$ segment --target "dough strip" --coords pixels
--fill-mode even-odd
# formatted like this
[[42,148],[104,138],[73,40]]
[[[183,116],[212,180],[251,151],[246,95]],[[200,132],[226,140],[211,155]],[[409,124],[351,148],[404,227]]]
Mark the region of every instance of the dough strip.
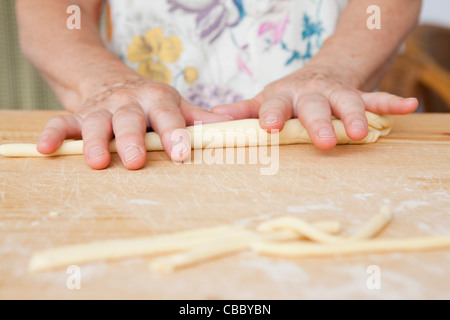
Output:
[[428,236],[426,237],[403,238],[401,239],[376,239],[340,244],[322,244],[295,242],[283,243],[262,241],[251,243],[251,249],[259,254],[267,255],[276,257],[293,258],[304,258],[327,257],[331,257],[339,255],[362,254],[388,253],[393,252],[409,252],[450,249],[450,236]]
[[210,242],[212,238],[222,235],[244,229],[240,226],[218,226],[220,227],[204,228],[195,230],[185,231],[157,236],[128,239],[107,240],[83,244],[71,245],[54,248],[38,251],[32,255],[29,265],[30,272],[38,272],[71,265],[97,261],[111,260],[146,255],[164,254],[189,249]]
[[380,232],[392,219],[392,215],[388,207],[382,207],[379,213],[367,222],[356,234],[346,238],[331,235],[300,219],[295,217],[284,217],[270,220],[259,225],[257,230],[261,232],[269,232],[277,230],[292,230],[315,242],[326,244],[351,242],[371,238]]
[[[192,149],[209,148],[238,147],[243,147],[312,143],[309,135],[298,119],[291,119],[287,121],[282,131],[278,134],[269,134],[260,128],[259,119],[246,119],[240,120],[186,127],[191,137],[191,145]],[[366,111],[366,115],[369,125],[369,133],[367,137],[361,141],[352,141],[347,135],[342,121],[337,119],[331,120],[338,139],[338,144],[356,144],[373,143],[377,141],[379,137],[388,134],[392,126],[392,120],[387,116],[381,116]],[[8,144],[0,145],[0,155],[7,157],[45,157],[69,155],[83,155],[83,140],[77,141],[65,141],[57,151],[50,155],[44,155],[38,152],[35,144]],[[162,151],[163,149],[159,136],[154,132],[146,133],[145,139],[145,143],[147,151]],[[114,153],[117,152],[114,139],[110,144],[110,152]]]
[[[263,234],[248,230],[247,233],[243,233],[238,235],[230,235],[222,237],[212,242],[196,248],[180,253],[156,259],[150,262],[149,267],[154,272],[162,274],[167,274],[173,272],[177,269],[197,264],[212,259],[221,257],[249,249],[251,243],[258,240],[271,241],[286,241],[299,239],[303,236],[297,232],[289,230],[284,230]],[[340,224],[335,221],[318,221],[311,226],[324,232],[333,233],[338,233],[341,228]]]

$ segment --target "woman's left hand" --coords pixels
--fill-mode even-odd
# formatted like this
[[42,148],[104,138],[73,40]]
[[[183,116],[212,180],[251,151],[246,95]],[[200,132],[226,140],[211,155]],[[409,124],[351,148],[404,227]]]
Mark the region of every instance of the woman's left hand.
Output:
[[319,66],[315,65],[306,67],[290,75],[268,85],[255,98],[228,105],[217,106],[212,109],[213,113],[228,115],[235,119],[260,118],[260,126],[270,132],[274,130],[280,130],[284,127],[285,121],[293,117],[298,117],[307,130],[313,142],[319,149],[326,150],[333,148],[338,141],[331,122],[332,114],[343,121],[347,135],[354,141],[360,141],[368,135],[368,127],[365,110],[380,114],[407,114],[412,112],[419,106],[416,98],[405,99],[394,95],[382,92],[364,93],[355,88],[345,76],[337,74],[332,66]]

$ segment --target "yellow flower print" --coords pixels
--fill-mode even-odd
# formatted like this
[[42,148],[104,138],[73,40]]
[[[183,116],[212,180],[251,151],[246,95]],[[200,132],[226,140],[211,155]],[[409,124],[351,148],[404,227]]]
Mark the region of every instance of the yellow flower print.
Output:
[[178,61],[183,50],[182,42],[178,37],[174,36],[164,37],[163,32],[161,28],[150,29],[144,36],[137,36],[133,38],[128,48],[128,58],[130,62],[139,62],[140,64],[137,70],[138,73],[142,75],[164,83],[171,84],[173,79],[171,71],[164,63],[173,63]]
[[192,67],[187,67],[184,72],[184,78],[187,83],[190,84],[194,83],[197,80],[198,76],[198,72],[196,68]]
[[173,80],[172,74],[169,68],[159,61],[156,62],[150,61],[140,64],[137,70],[138,74],[163,83],[171,84]]

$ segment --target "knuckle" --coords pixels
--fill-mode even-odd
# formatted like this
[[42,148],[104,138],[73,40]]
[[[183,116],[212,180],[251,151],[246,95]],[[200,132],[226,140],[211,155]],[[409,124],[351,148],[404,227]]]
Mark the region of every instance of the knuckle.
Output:
[[165,138],[166,137],[170,137],[170,140],[173,140],[174,136],[173,134],[174,130],[174,129],[170,127],[166,127],[162,129],[160,133],[160,136]]
[[108,102],[113,102],[114,104],[121,105],[125,105],[129,103],[129,101],[135,99],[133,98],[134,94],[133,89],[127,88],[118,88],[108,93],[108,99],[107,97]]
[[331,103],[336,106],[343,105],[347,105],[352,101],[354,101],[354,98],[351,92],[344,90],[338,89],[340,90],[335,90],[331,93],[329,98]]
[[93,111],[91,112],[85,117],[84,122],[84,123],[88,123],[95,122],[95,123],[102,122],[107,122],[110,118],[111,120],[111,114],[108,110],[104,109],[100,109],[100,110]]
[[151,110],[150,117],[156,119],[158,120],[156,121],[163,121],[163,119],[175,119],[181,116],[181,110],[178,108],[157,106]]
[[106,121],[104,117],[97,115],[93,115],[85,120],[82,125],[82,136],[88,140],[93,139],[101,139],[102,141],[109,140],[110,133],[112,130],[112,125],[110,121]]
[[121,144],[125,144],[132,143],[141,142],[143,139],[143,135],[133,131],[127,131],[122,133],[116,137],[117,141]]
[[161,103],[168,100],[173,100],[175,96],[179,104],[179,102],[180,98],[178,92],[172,87],[168,85],[164,84],[160,84],[156,85],[152,85],[147,88],[149,90],[146,90],[151,99],[157,103]]
[[291,84],[298,90],[299,89],[308,92],[323,91],[327,91],[332,85],[329,80],[325,76],[321,74],[318,74],[313,77],[308,80],[308,81],[297,79]]
[[271,83],[265,86],[263,91],[266,97],[269,97],[283,94],[287,95],[293,93],[291,92],[295,92],[296,87],[294,83],[296,79],[292,79],[292,81],[287,81],[279,80]]
[[85,139],[84,140],[84,148],[87,150],[89,150],[95,147],[100,146],[104,146],[106,142],[105,141],[105,140],[99,137],[89,137]]
[[315,128],[316,129],[326,127],[331,127],[331,122],[324,119],[316,118],[310,120],[309,125],[311,128]]
[[342,118],[347,121],[359,120],[365,122],[366,122],[366,120],[364,116],[359,112],[355,111],[348,111],[342,115]]
[[341,90],[334,90],[330,95],[330,101],[333,105],[338,106],[344,105],[347,104],[348,100],[348,96]]
[[328,104],[328,102],[325,97],[320,94],[316,93],[312,93],[300,97],[298,100],[300,104],[305,105],[303,104],[318,105]]
[[127,106],[121,107],[114,113],[113,117],[113,121],[117,121],[130,120],[134,122],[138,121],[138,119],[141,120],[145,122],[144,118],[144,114],[141,108],[133,105],[131,106]]
[[46,125],[43,131],[47,135],[61,139],[65,139],[66,134],[76,125],[80,124],[79,122],[75,124],[73,122],[78,120],[72,115],[57,115],[49,120]]
[[290,105],[291,103],[291,99],[286,96],[282,95],[278,95],[280,96],[276,96],[275,99],[276,99],[282,103],[282,104],[286,105]]
[[187,130],[182,128],[174,128],[169,126],[162,129],[160,133],[162,137],[170,137],[171,142],[172,141],[178,141],[181,139],[186,139],[190,142],[190,136]]
[[270,83],[265,86],[263,90],[264,93],[269,96],[278,91],[281,87],[281,85],[279,85],[279,81],[275,81],[275,82]]
[[288,97],[281,95],[276,95],[278,96],[274,96],[269,99],[267,105],[269,107],[280,106],[284,108],[287,107],[291,107],[292,103],[290,99]]
[[68,122],[67,116],[62,115],[58,115],[56,116],[55,116],[48,121],[48,126],[51,127],[67,127],[69,124],[69,120]]

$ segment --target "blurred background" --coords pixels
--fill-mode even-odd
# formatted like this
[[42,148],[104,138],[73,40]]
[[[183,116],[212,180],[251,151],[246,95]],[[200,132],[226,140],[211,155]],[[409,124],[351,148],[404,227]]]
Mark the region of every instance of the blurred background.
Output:
[[[419,98],[420,102],[419,112],[450,112],[450,0],[424,0],[422,12],[419,26],[407,40],[404,47],[398,56],[389,73],[380,85],[380,90],[389,92],[406,97],[414,96]],[[62,109],[56,98],[36,71],[21,55],[18,42],[14,4],[15,0],[0,0],[0,109],[48,109]]]

